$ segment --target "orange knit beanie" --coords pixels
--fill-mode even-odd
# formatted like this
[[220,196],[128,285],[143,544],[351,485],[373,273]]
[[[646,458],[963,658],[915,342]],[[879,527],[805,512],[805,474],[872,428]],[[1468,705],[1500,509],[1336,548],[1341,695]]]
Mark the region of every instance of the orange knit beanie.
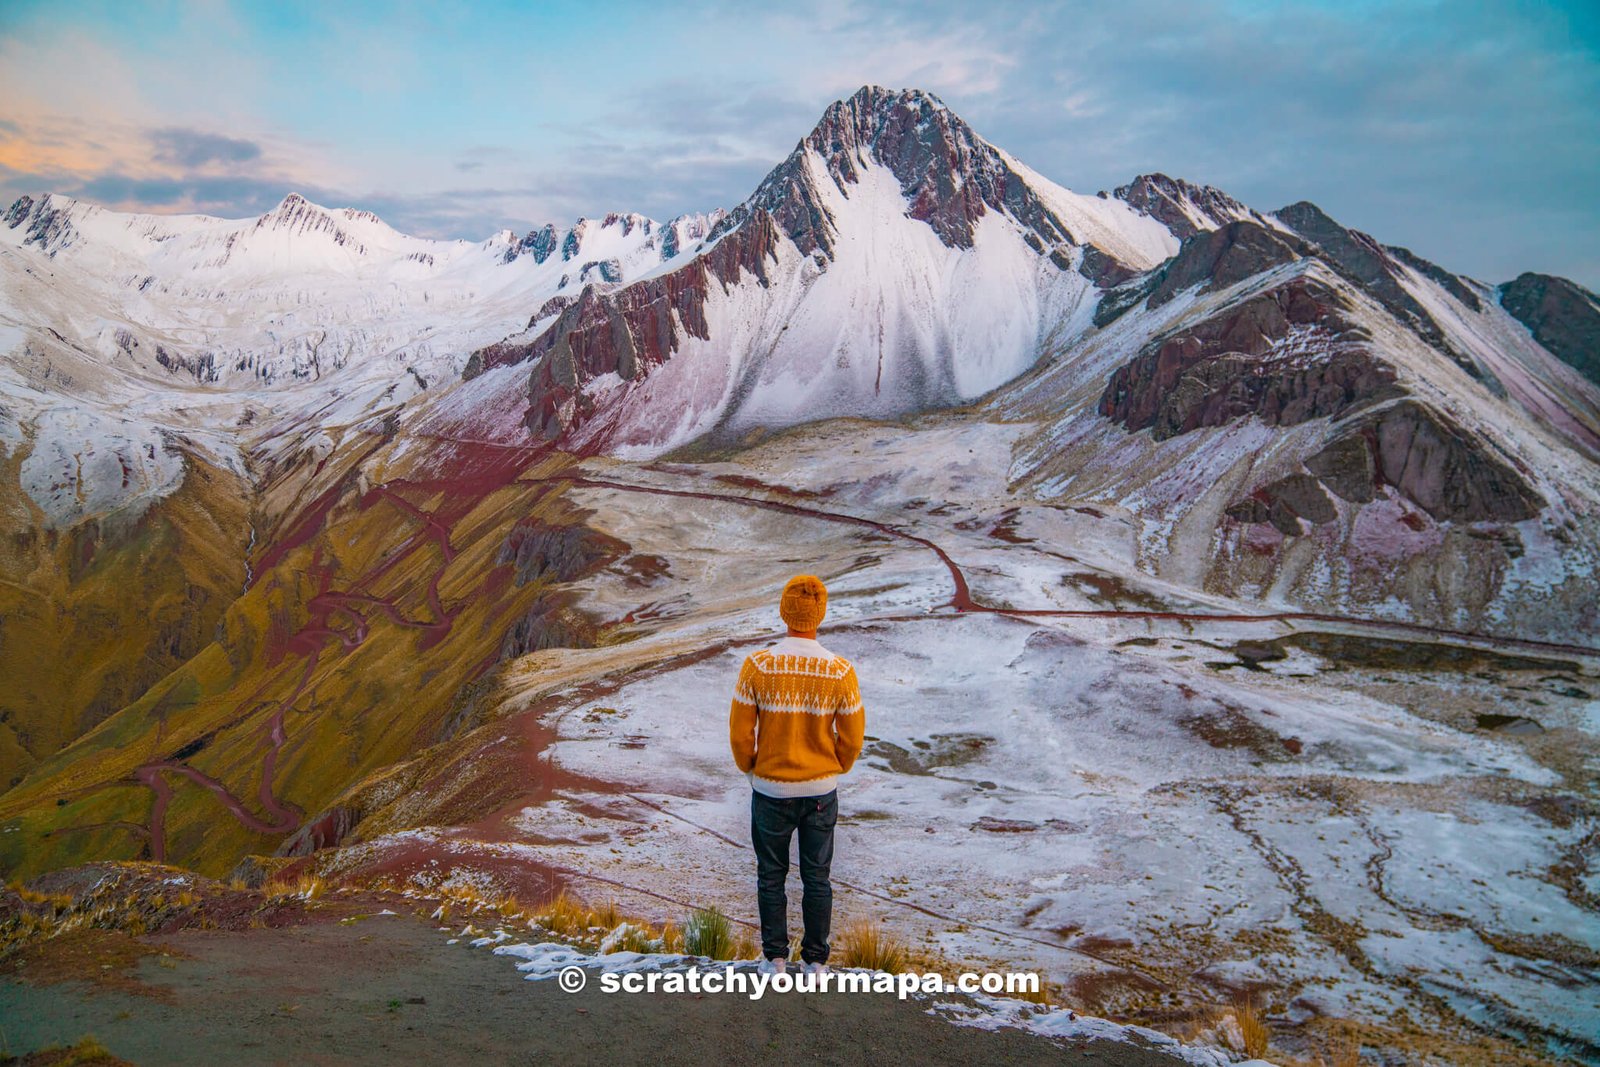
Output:
[[785,586],[780,603],[780,614],[783,620],[791,629],[804,632],[815,631],[825,616],[827,604],[827,589],[819,578],[809,575],[800,575],[791,579]]

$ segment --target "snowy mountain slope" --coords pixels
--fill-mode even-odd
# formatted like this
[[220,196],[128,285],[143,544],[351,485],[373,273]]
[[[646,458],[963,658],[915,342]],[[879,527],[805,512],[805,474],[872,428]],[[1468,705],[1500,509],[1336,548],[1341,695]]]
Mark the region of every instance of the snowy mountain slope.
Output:
[[103,322],[85,323],[75,339],[106,360],[125,360],[152,372],[186,372],[199,384],[244,388],[320,378],[355,361],[401,357],[423,377],[457,373],[475,336],[509,332],[525,305],[591,284],[616,284],[680,253],[686,233],[703,233],[713,219],[689,216],[662,227],[638,215],[612,215],[601,221],[580,220],[562,235],[549,226],[517,241],[508,230],[482,242],[428,240],[399,234],[369,212],[323,209],[292,193],[276,209],[252,220],[126,215],[53,196],[18,199],[0,226],[0,247],[44,253],[57,285],[81,278],[92,286]]
[[1592,578],[1600,553],[1600,469],[1591,450],[1596,391],[1535,344],[1499,306],[1482,299],[1474,311],[1438,280],[1390,257],[1365,280],[1323,231],[1318,243],[1242,220],[1189,238],[1175,260],[1109,294],[1099,316],[1102,328],[1063,358],[1000,393],[991,405],[995,414],[1037,422],[1038,429],[1017,453],[1012,476],[1038,498],[1115,510],[1136,524],[1144,566],[1170,581],[1274,603],[1385,614],[1465,629],[1502,628],[1563,638],[1600,632]]

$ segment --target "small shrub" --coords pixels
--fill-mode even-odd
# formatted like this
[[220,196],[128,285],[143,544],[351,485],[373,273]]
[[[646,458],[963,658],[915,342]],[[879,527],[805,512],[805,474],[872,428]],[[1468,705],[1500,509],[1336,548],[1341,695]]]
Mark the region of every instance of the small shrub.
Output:
[[711,959],[732,959],[735,946],[735,942],[730,921],[717,907],[713,906],[694,910],[684,925],[683,935],[684,951],[691,955],[705,956]]
[[667,922],[661,928],[658,935],[661,953],[681,953],[685,952],[683,929],[675,923]]
[[900,974],[908,969],[909,955],[906,945],[887,931],[879,921],[857,920],[846,926],[839,940],[838,960],[841,966],[862,968]]

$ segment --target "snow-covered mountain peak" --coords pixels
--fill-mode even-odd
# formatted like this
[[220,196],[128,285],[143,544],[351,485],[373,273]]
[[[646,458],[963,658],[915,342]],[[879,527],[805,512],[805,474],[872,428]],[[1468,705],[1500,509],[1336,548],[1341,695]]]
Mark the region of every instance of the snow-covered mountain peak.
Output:
[[[906,214],[927,223],[948,247],[972,247],[975,221],[989,209],[1004,210],[1007,168],[1000,154],[933,95],[920,90],[893,90],[867,85],[853,95],[829,105],[815,127],[767,177],[738,215],[765,209],[804,253],[818,249],[832,256],[834,220],[816,183],[828,179],[847,198],[868,167],[881,166],[893,173],[908,204]],[[1045,218],[1026,219],[1031,226],[1043,223],[1044,237],[1053,243],[1063,237]]]
[[640,229],[648,236],[656,226],[654,220],[635,212],[620,213],[612,212],[606,215],[601,224],[602,228],[619,227],[624,237],[630,234],[636,229]]
[[5,229],[15,233],[18,243],[23,246],[31,245],[50,255],[74,242],[79,236],[73,219],[91,207],[71,198],[57,194],[47,193],[37,197],[23,194],[11,204],[3,218]]
[[372,212],[353,208],[329,209],[314,203],[297,192],[290,192],[276,208],[258,217],[254,225],[254,231],[282,232],[302,237],[318,237],[359,255],[366,255],[370,250],[393,249],[407,238],[391,228]]
[[1062,269],[1076,269],[1097,284],[1113,283],[1151,267],[1177,250],[1177,238],[1161,222],[1123,202],[1079,195],[1052,183],[989,143],[930,92],[866,86],[851,96],[830,105],[814,129],[798,143],[791,155],[768,175],[753,195],[720,224],[713,237],[734,228],[759,211],[766,211],[802,253],[834,257],[841,198],[846,201],[878,183],[863,181],[869,170],[885,170],[899,187],[903,216],[926,224],[948,249],[974,248],[982,219],[990,213],[1008,219],[1036,254],[1054,258]]

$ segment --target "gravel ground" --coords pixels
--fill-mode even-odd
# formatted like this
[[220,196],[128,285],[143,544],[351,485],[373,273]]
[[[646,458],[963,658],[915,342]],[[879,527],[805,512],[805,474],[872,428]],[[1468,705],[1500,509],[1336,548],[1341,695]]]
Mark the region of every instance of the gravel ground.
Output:
[[145,956],[129,974],[134,983],[32,985],[16,974],[0,982],[0,1050],[16,1054],[93,1034],[117,1055],[138,1064],[202,1065],[451,1063],[561,1064],[750,1062],[775,1056],[821,1063],[886,1062],[910,1058],[933,1064],[1098,1064],[1113,1067],[1170,1067],[1179,1060],[1116,1042],[1057,1042],[1016,1031],[989,1032],[957,1026],[926,1015],[922,1006],[883,995],[771,995],[757,1002],[734,996],[606,995],[593,980],[581,994],[565,994],[554,981],[523,982],[510,959],[446,942],[432,925],[401,915],[354,922],[231,932],[189,931],[145,941],[173,956]]

